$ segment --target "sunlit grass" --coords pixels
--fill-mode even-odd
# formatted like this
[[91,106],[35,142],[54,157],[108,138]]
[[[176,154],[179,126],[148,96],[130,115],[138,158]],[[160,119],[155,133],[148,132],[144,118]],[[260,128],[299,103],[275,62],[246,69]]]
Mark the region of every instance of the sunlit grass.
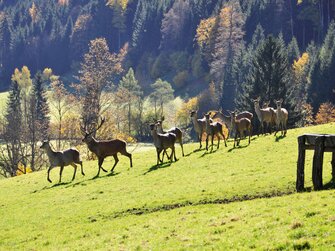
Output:
[[[39,172],[0,181],[0,211],[2,216],[0,222],[0,249],[6,250],[29,249],[66,249],[70,250],[115,249],[179,249],[183,248],[212,249],[224,248],[291,249],[306,246],[331,248],[334,242],[334,234],[329,230],[334,227],[333,211],[334,191],[330,191],[296,194],[295,189],[297,150],[297,136],[305,132],[324,133],[335,133],[335,124],[290,130],[287,137],[277,140],[273,135],[254,137],[249,147],[246,140],[241,141],[241,147],[233,149],[230,141],[227,148],[222,145],[218,151],[215,146],[213,152],[197,151],[198,143],[184,145],[186,157],[181,157],[180,147],[176,146],[178,162],[155,167],[156,157],[154,150],[144,150],[140,145],[133,154],[134,168],[129,168],[129,159],[122,156],[113,176],[102,172],[99,178],[93,179],[97,172],[97,161],[83,162],[86,176],[82,177],[79,171],[76,179],[72,182],[73,167],[66,167],[63,174],[63,183],[58,185],[59,169],[52,170],[51,177],[54,183],[50,185],[46,180],[46,171]],[[324,163],[324,184],[331,180],[330,154],[326,153]],[[312,152],[308,152],[306,162],[306,187],[311,187],[311,168]],[[104,164],[105,169],[110,170],[113,164],[113,158],[108,158]],[[251,199],[292,193],[294,194],[270,199]],[[248,200],[226,204],[225,202]]]

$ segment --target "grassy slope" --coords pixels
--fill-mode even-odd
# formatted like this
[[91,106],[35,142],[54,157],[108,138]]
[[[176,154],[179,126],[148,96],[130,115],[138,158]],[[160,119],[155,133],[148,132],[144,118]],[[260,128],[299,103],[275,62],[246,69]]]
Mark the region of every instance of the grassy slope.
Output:
[[[45,171],[0,181],[0,226],[0,249],[79,249],[132,249],[139,248],[170,249],[194,247],[199,249],[224,247],[245,248],[274,248],[281,249],[290,248],[317,247],[329,249],[334,242],[335,236],[331,230],[335,225],[334,191],[326,191],[315,193],[294,194],[268,199],[260,199],[224,204],[200,204],[229,200],[238,200],[287,193],[294,193],[297,155],[297,135],[306,132],[335,133],[335,124],[288,131],[288,137],[276,141],[274,136],[254,137],[250,146],[245,148],[246,142],[242,141],[242,148],[232,149],[232,142],[209,155],[202,151],[193,152],[199,144],[190,144],[185,147],[186,156],[170,166],[165,164],[159,168],[155,167],[155,155],[153,151],[139,151],[134,153],[134,168],[130,170],[128,158],[121,157],[114,176],[103,173],[99,179],[91,179],[97,172],[97,162],[85,162],[85,178],[78,173],[75,182],[69,182],[72,175],[72,167],[65,168],[62,185],[47,184]],[[330,154],[325,154],[324,184],[331,179]],[[311,186],[311,166],[312,152],[307,153],[306,186]],[[56,183],[59,169],[52,171],[51,179]],[[109,169],[114,162],[109,158],[103,165]],[[183,207],[171,210],[167,209],[178,205]],[[179,146],[177,156],[181,156]]]

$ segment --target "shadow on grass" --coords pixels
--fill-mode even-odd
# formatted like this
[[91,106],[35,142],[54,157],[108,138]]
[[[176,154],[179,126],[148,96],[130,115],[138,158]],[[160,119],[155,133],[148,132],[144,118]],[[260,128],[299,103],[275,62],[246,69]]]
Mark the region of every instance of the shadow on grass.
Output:
[[155,171],[159,169],[165,168],[171,166],[171,163],[170,162],[166,162],[161,164],[155,165],[153,166],[148,169],[143,175],[145,175],[153,171]]
[[247,147],[251,145],[249,144],[245,145],[242,146],[240,145],[232,148],[228,150],[229,153],[235,150],[242,149]]
[[274,136],[276,137],[275,142],[278,142],[287,136],[285,135],[282,135],[278,136]]
[[209,154],[215,153],[218,149],[217,148],[214,150],[213,151],[213,147],[208,147],[212,149],[210,151],[206,151],[199,157],[203,157]]

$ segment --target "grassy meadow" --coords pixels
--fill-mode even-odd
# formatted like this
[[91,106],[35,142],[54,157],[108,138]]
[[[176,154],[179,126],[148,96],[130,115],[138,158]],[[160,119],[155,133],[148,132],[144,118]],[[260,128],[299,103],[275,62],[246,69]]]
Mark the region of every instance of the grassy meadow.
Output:
[[[75,180],[71,182],[73,168],[69,166],[64,169],[62,183],[58,184],[59,168],[51,171],[52,185],[46,181],[46,170],[13,178],[0,180],[0,250],[162,250],[263,249],[277,250],[308,249],[326,250],[335,249],[335,190],[315,192],[295,193],[297,150],[297,136],[305,132],[324,133],[335,133],[335,123],[325,125],[289,130],[287,137],[277,138],[272,135],[253,137],[250,147],[244,139],[240,147],[233,149],[233,142],[228,142],[228,147],[221,145],[218,151],[215,146],[213,151],[198,150],[199,143],[186,144],[184,148],[186,156],[181,158],[180,146],[176,146],[178,162],[156,166],[156,155],[154,149],[137,147],[133,153],[134,168],[129,168],[129,159],[121,156],[120,161],[113,174],[102,172],[99,178],[93,179],[97,172],[97,161],[84,161],[85,177],[78,172]],[[331,187],[331,154],[326,152],[324,162],[324,174],[323,181],[326,187]],[[311,188],[311,170],[312,150],[306,155],[306,168],[305,187]],[[113,158],[108,158],[103,165],[108,170],[113,166]]]

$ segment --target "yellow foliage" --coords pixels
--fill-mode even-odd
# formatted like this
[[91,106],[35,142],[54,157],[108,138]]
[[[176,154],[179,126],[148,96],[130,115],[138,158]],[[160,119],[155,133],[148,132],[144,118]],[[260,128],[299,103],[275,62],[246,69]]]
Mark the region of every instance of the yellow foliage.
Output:
[[309,56],[306,52],[302,54],[302,55],[298,60],[294,60],[293,67],[294,72],[296,76],[298,76],[302,75],[303,72],[305,67],[308,64],[309,60]]
[[108,0],[107,5],[112,7],[113,6],[120,6],[123,11],[125,11],[127,7],[128,3],[128,0]]
[[17,169],[16,174],[17,176],[29,173],[33,172],[32,171],[32,170],[29,166],[25,167],[24,166],[22,163],[19,163],[18,170]]
[[29,69],[27,66],[23,66],[21,70],[20,72],[20,70],[16,68],[14,71],[14,73],[12,76],[12,81],[16,81],[22,90],[23,89],[29,91],[29,89],[32,85],[31,74]]
[[177,120],[179,123],[179,124],[187,126],[188,125],[190,120],[190,116],[189,112],[193,110],[196,110],[198,106],[198,99],[197,97],[193,97],[183,104],[181,108],[177,111],[176,116]]
[[316,115],[315,120],[316,124],[324,124],[326,123],[335,122],[335,108],[333,104],[329,102],[325,103],[322,103],[319,108],[318,112]]
[[211,18],[201,20],[200,23],[197,28],[196,33],[196,39],[198,44],[200,48],[202,48],[210,43],[211,35],[216,21],[216,17],[209,17]]
[[38,21],[39,17],[38,9],[35,3],[33,2],[32,6],[33,7],[29,8],[29,13],[32,19],[32,22],[35,23]]

